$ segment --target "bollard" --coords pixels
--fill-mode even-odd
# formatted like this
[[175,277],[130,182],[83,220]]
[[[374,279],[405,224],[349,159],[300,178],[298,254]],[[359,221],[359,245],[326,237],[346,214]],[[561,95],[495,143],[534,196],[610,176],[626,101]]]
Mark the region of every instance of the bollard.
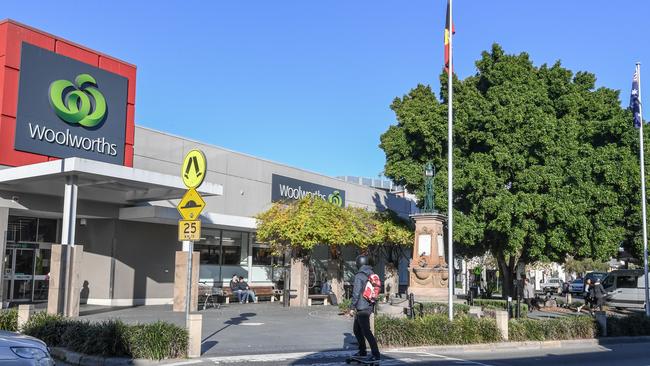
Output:
[[33,312],[34,308],[34,306],[30,304],[24,304],[18,306],[18,316],[17,323],[19,332],[27,322]]
[[499,310],[500,311],[496,311],[496,324],[501,333],[501,335],[504,341],[508,341],[508,320],[509,322],[508,312]]
[[193,358],[201,356],[202,324],[202,314],[190,314],[189,317],[188,331],[189,335],[188,353],[188,357]]
[[602,332],[601,336],[606,337],[607,337],[607,319],[606,312],[604,311],[596,311],[595,314],[595,318]]

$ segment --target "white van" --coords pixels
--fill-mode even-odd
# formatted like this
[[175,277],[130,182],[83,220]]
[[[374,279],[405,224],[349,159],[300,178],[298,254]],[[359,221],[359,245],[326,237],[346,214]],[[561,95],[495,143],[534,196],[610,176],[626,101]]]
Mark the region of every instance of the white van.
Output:
[[616,270],[611,272],[602,280],[602,284],[607,292],[607,305],[618,308],[637,308],[644,309],[645,301],[645,294],[644,289],[645,287],[643,270],[638,269],[636,270]]

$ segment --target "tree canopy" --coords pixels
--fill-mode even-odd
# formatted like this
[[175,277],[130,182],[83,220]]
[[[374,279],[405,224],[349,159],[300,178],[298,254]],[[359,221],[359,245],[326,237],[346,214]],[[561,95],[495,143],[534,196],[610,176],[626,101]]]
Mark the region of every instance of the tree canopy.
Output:
[[[561,66],[559,61],[552,65],[534,66],[527,53],[508,55],[496,43],[489,52],[485,51],[476,63],[477,74],[454,82],[454,240],[457,250],[466,255],[493,252],[506,277],[520,262],[547,261],[563,262],[568,253],[579,258],[592,257],[603,261],[615,255],[620,244],[639,244],[640,202],[638,147],[638,131],[632,127],[631,113],[621,107],[618,92],[604,87],[595,88],[596,75],[586,72],[573,72]],[[446,73],[440,77],[442,101],[437,99],[430,87],[419,85],[401,98],[396,98],[391,105],[398,121],[381,136],[381,147],[386,155],[385,175],[422,197],[424,164],[431,159],[439,172],[434,183],[436,207],[446,210],[447,88]]]
[[413,233],[405,222],[387,212],[370,212],[360,208],[350,207],[340,207],[320,199],[306,197],[288,204],[282,203],[275,203],[266,211],[258,214],[257,238],[261,241],[268,242],[276,253],[281,252],[286,249],[296,249],[300,251],[308,251],[318,244],[333,245],[354,245],[363,249],[373,245],[388,244],[407,246],[413,244]]

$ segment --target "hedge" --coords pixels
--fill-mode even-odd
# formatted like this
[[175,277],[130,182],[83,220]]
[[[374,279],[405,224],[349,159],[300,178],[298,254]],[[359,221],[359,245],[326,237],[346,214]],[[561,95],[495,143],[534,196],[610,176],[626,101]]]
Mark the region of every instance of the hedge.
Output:
[[[425,315],[444,314],[448,314],[448,304],[444,303],[423,303],[423,314]],[[454,303],[453,306],[454,313],[454,317],[465,315],[469,313],[470,305]],[[419,309],[417,303],[415,307],[416,313]]]
[[0,311],[0,330],[4,330],[9,331],[16,332],[18,327],[17,325],[18,313],[16,307],[11,309],[5,310]]
[[509,322],[509,341],[536,341],[559,340],[596,338],[597,332],[597,328],[594,319],[589,316],[571,316],[552,319],[537,320],[527,319],[511,319]]
[[41,339],[50,347],[63,347],[72,351],[90,355],[107,356],[122,356],[136,358],[144,358],[156,360],[185,357],[188,343],[188,335],[186,330],[175,325],[160,321],[150,324],[127,325],[119,320],[111,320],[98,323],[92,323],[85,321],[65,319],[59,315],[50,315],[44,312],[40,312],[33,315],[23,329],[23,333]]
[[634,314],[636,315],[624,316],[625,317],[611,316],[607,318],[607,336],[645,336],[650,335],[650,318],[646,317],[645,314]]
[[394,318],[379,315],[375,319],[375,330],[378,343],[384,346],[415,346],[449,344],[467,344],[501,342],[501,335],[493,319],[462,316],[456,317],[451,323],[445,315],[428,315],[414,319]]
[[[473,299],[473,306],[480,306],[485,309],[502,310],[508,310],[508,304],[506,300],[496,299]],[[527,316],[528,310],[528,305],[521,301],[520,302],[521,309],[520,307],[521,316]],[[516,305],[516,301],[514,301],[511,303],[513,307],[513,312]]]

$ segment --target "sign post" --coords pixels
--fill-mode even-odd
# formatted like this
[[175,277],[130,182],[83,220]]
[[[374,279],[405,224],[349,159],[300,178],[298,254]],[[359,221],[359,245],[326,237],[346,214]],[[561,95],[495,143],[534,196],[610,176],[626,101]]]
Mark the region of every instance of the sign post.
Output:
[[190,313],[192,294],[192,283],[193,245],[195,240],[200,240],[201,232],[201,222],[199,218],[200,214],[205,207],[205,202],[196,190],[202,183],[207,172],[207,162],[205,156],[202,151],[195,149],[187,153],[184,159],[181,171],[181,177],[185,185],[188,189],[177,206],[177,209],[184,220],[179,220],[178,237],[183,244],[183,250],[188,249],[187,277],[187,281],[185,310],[186,326],[189,331],[190,321]]

